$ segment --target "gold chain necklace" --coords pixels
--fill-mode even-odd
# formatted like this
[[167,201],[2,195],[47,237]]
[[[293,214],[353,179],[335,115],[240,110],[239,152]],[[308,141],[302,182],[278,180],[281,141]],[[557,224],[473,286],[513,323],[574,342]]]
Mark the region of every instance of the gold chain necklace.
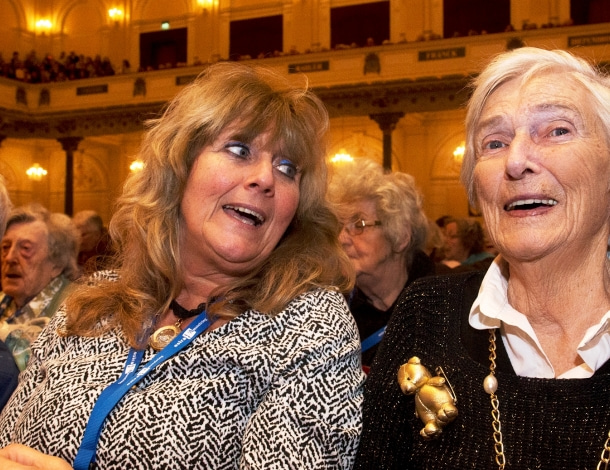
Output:
[[[495,458],[499,470],[504,470],[506,462],[502,437],[499,406],[499,400],[495,393],[498,388],[498,382],[495,376],[496,362],[495,364],[496,354],[496,338],[495,329],[489,329],[490,374],[484,380],[483,385],[485,392],[490,395],[492,410],[492,418]],[[601,455],[600,460],[597,466],[597,470],[606,470],[610,469],[610,432],[609,430]]]

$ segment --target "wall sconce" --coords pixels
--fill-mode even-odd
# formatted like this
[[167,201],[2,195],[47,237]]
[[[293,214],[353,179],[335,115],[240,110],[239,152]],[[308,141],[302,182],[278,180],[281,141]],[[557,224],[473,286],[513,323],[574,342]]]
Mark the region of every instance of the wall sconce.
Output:
[[123,17],[123,12],[121,9],[117,8],[112,8],[108,10],[108,14],[111,20],[115,21],[115,25],[118,25],[121,20]]
[[170,25],[169,21],[163,21],[161,24],[161,29],[164,30],[168,30],[170,29]]
[[52,22],[48,19],[39,19],[35,24],[35,29],[38,34],[44,35],[50,32],[52,27]]
[[135,173],[140,171],[143,170],[144,166],[144,163],[140,160],[135,160],[131,163],[130,167],[130,171]]
[[345,149],[341,148],[339,152],[332,157],[331,156],[330,162],[333,163],[350,162],[354,160],[354,159],[351,155],[347,153]]
[[29,179],[35,181],[41,181],[42,178],[47,175],[47,170],[41,167],[38,163],[34,163],[30,168],[26,170],[26,173]]
[[213,8],[214,3],[214,0],[197,0],[197,4],[201,7],[203,12],[206,12]]
[[453,154],[453,158],[454,162],[460,165],[462,163],[465,151],[465,142],[463,142],[454,150]]

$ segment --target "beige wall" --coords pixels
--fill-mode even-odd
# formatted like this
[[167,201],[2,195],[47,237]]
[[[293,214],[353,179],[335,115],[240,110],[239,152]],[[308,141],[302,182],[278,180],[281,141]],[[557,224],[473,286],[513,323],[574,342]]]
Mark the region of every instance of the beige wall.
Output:
[[[58,141],[47,139],[9,139],[4,140],[0,148],[0,172],[6,178],[11,199],[16,206],[34,202],[41,203],[53,212],[64,212],[65,174],[66,156]],[[90,137],[80,142],[78,149],[74,154],[74,213],[80,210],[91,209],[97,211],[106,223],[110,219],[115,199],[120,194],[123,183],[129,172],[129,167],[137,153],[140,140],[140,134],[127,134],[118,136]],[[31,181],[26,175],[26,170],[35,162],[47,170],[48,174],[39,181]]]

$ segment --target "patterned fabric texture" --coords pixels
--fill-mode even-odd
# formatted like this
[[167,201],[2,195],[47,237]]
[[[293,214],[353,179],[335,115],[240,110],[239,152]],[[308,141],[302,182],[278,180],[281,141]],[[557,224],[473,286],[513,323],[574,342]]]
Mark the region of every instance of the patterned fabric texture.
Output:
[[[319,289],[305,294],[291,302],[285,310],[273,318],[252,310],[210,332],[201,335],[183,351],[152,371],[120,401],[105,422],[97,448],[96,463],[102,469],[291,469],[347,469],[352,467],[360,436],[363,375],[360,364],[359,340],[355,324],[340,293]],[[21,443],[72,462],[79,446],[91,410],[101,391],[121,374],[129,349],[120,330],[96,338],[72,337],[62,338],[55,333],[65,322],[65,314],[61,308],[32,347],[32,360],[21,376],[20,385],[0,417],[0,447],[12,442]],[[154,350],[147,348],[142,364],[153,356]]]
[[57,310],[59,306],[66,296],[71,282],[62,274],[50,281],[48,285],[18,311],[12,297],[0,292],[2,299],[0,303],[0,340],[4,342],[13,355],[16,363],[20,370],[24,370],[30,357],[30,346],[35,340]]

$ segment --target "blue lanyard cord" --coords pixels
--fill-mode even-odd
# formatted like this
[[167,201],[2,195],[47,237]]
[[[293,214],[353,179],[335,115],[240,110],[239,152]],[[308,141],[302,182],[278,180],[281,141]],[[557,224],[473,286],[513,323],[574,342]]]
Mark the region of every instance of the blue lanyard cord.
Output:
[[363,353],[367,350],[378,344],[382,339],[385,333],[386,325],[362,341],[361,346],[361,352]]
[[73,464],[74,470],[87,470],[94,459],[98,441],[104,421],[112,410],[129,389],[143,378],[158,365],[168,360],[187,346],[200,334],[208,328],[210,323],[204,311],[196,317],[192,324],[175,337],[168,345],[155,355],[138,371],[145,350],[131,349],[128,356],[121,376],[114,382],[105,388],[96,401],[87,424],[82,441]]
[[[380,329],[362,341],[361,346],[361,353],[363,353],[369,349],[376,345],[381,341],[383,337],[385,332],[386,326],[385,326]],[[356,293],[356,287],[350,293],[347,300],[348,305],[351,310],[351,305]]]

